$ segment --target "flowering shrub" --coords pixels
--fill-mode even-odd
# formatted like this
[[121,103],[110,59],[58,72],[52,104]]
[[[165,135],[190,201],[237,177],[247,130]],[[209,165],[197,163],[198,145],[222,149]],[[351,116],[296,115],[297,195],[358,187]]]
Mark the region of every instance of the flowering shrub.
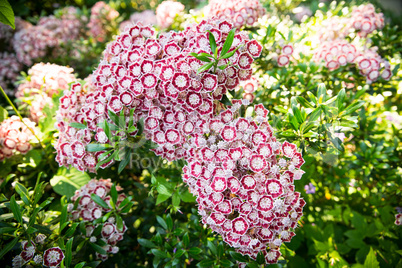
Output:
[[[62,18],[81,21],[70,32],[78,37],[67,41],[62,35],[48,43],[42,57],[28,57],[33,62],[50,62],[57,65],[38,64],[32,68],[19,61],[12,43],[21,28],[1,32],[0,53],[9,60],[0,62],[9,97],[1,87],[0,130],[11,121],[20,128],[0,133],[0,150],[8,153],[24,132],[20,114],[36,121],[34,141],[30,135],[29,151],[22,154],[15,148],[0,160],[0,258],[4,267],[93,267],[98,266],[179,267],[259,267],[271,263],[283,267],[400,267],[401,214],[400,169],[401,120],[400,47],[402,35],[396,24],[398,17],[374,4],[352,7],[343,2],[337,3],[285,1],[210,1],[216,7],[236,5],[222,14],[209,17],[205,10],[193,11],[191,6],[207,4],[181,0],[186,7],[167,29],[153,28],[145,22],[121,22],[135,12],[157,8],[154,2],[139,0],[95,4],[83,1],[83,9],[68,8],[53,12],[52,5],[40,6],[28,0],[25,11],[20,10],[17,3],[11,2],[14,13],[33,23],[32,32],[42,27],[44,34],[21,43],[23,49],[46,43],[42,37],[69,31],[58,24]],[[17,70],[11,71],[3,62],[28,72],[19,90],[13,85]],[[93,22],[103,34],[99,40],[89,32],[90,10],[93,6]],[[233,20],[238,14],[239,22],[251,16],[259,23],[237,25]],[[266,16],[255,15],[261,6],[267,9]],[[107,12],[120,15],[108,19]],[[121,34],[116,36],[120,24]]]
[[91,13],[90,20],[88,26],[90,30],[90,34],[99,42],[105,42],[105,36],[112,34],[111,30],[109,28],[108,24],[114,22],[119,15],[119,13],[103,1],[98,1],[91,9]]
[[156,19],[157,23],[161,29],[165,29],[172,25],[174,21],[175,17],[184,11],[184,5],[178,2],[167,0],[169,1],[164,1],[157,7],[156,12]]
[[32,131],[34,131],[35,123],[30,121],[28,118],[23,118],[22,122],[18,116],[13,116],[0,123],[0,161],[4,160],[5,158],[9,158],[18,153],[25,154],[32,149],[30,142],[33,138],[33,134]]
[[239,29],[244,26],[252,27],[257,21],[257,19],[265,14],[265,8],[261,4],[259,0],[245,1],[247,0],[232,0],[224,1],[214,0],[210,0],[208,5],[205,11],[208,17],[216,17],[222,20],[227,20],[234,24],[234,28],[235,27]]
[[78,38],[80,33],[80,29],[83,22],[80,21],[76,8],[72,7],[67,7],[60,11],[60,17],[53,16],[43,17],[40,19],[37,25],[18,31],[14,36],[12,41],[13,47],[17,55],[17,60],[26,65],[32,65],[34,60],[45,56],[48,49],[53,49],[53,53],[57,54],[60,46],[62,44]]

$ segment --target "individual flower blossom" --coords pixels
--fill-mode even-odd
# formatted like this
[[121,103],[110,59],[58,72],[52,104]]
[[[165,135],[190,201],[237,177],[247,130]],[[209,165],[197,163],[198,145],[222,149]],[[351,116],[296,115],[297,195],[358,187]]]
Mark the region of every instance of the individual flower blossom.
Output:
[[35,239],[35,242],[39,244],[44,244],[45,239],[46,241],[47,236],[43,234],[38,234]]
[[91,12],[90,19],[88,26],[90,30],[90,34],[99,42],[105,42],[105,36],[109,35],[111,32],[109,29],[111,22],[115,21],[119,14],[118,12],[103,1],[99,1],[91,8]]
[[183,12],[185,8],[183,4],[182,3],[168,0],[169,1],[163,1],[156,9],[156,19],[157,23],[161,29],[165,29],[172,25],[176,16]]
[[[57,154],[56,159],[60,165],[68,166],[72,165],[80,170],[93,170],[99,160],[98,156],[104,152],[96,154],[86,151],[85,146],[95,139],[100,144],[110,143],[104,130],[98,127],[99,123],[105,121],[113,123],[108,114],[108,110],[117,113],[124,112],[127,116],[134,107],[134,123],[144,118],[144,137],[153,141],[159,146],[153,152],[170,161],[177,159],[191,157],[190,152],[185,149],[185,144],[202,131],[225,93],[236,88],[240,82],[251,78],[251,61],[261,53],[262,46],[242,32],[237,32],[231,50],[241,44],[245,45],[227,60],[223,60],[226,65],[228,60],[232,62],[232,67],[224,70],[206,70],[197,75],[197,71],[202,63],[188,53],[210,52],[207,30],[214,28],[217,35],[222,36],[217,41],[218,50],[222,48],[227,36],[226,27],[233,27],[228,21],[214,21],[204,21],[197,25],[190,26],[182,32],[174,32],[164,33],[155,39],[155,30],[149,26],[136,25],[127,29],[113,42],[109,44],[104,54],[104,58],[94,73],[91,89],[84,91],[80,83],[71,84],[71,91],[65,91],[65,95],[61,98],[57,119],[57,127],[60,133],[56,146]],[[86,123],[87,129],[76,129],[69,126],[71,122]],[[122,140],[130,140],[137,132],[122,134]],[[112,159],[109,163],[105,163],[101,168],[105,168],[113,163]],[[196,142],[203,143],[202,137]],[[247,60],[241,62],[242,55]],[[110,133],[114,136],[115,130]]]
[[136,12],[131,15],[129,19],[130,20],[124,21],[122,22],[119,27],[120,31],[123,32],[126,28],[127,27],[131,27],[137,23],[139,22],[143,24],[144,25],[156,25],[157,23],[157,19],[154,11],[152,10],[145,10],[141,12]]
[[306,184],[304,188],[307,194],[315,194],[316,190],[316,187],[311,183],[310,182],[307,186]]
[[402,213],[399,213],[395,215],[395,224],[399,226],[402,225]]
[[59,11],[59,16],[51,16],[41,17],[37,25],[18,31],[13,37],[12,43],[13,47],[16,52],[18,61],[26,65],[31,65],[35,59],[45,57],[50,49],[54,56],[62,52],[60,45],[65,44],[71,41],[79,38],[83,22],[80,19],[77,8],[72,7],[66,7]]
[[35,130],[35,123],[30,121],[28,118],[23,118],[23,122],[18,116],[12,116],[0,123],[0,161],[2,161],[6,158],[9,158],[18,153],[25,154],[33,148],[30,142],[34,137],[30,129]]
[[24,259],[20,256],[22,255],[17,255],[13,258],[12,263],[13,268],[21,268],[25,263]]
[[209,0],[209,4],[205,8],[205,12],[207,17],[211,18],[216,17],[222,20],[227,20],[232,23],[233,23],[236,28],[240,28],[244,26],[253,26],[257,21],[259,17],[263,16],[266,12],[265,8],[261,4],[259,0],[228,0],[224,1],[216,0]]
[[[295,179],[299,179],[304,172],[299,169],[304,162],[301,154],[297,150],[296,145],[287,142],[279,143],[273,135],[273,131],[266,118],[268,111],[261,104],[254,107],[255,115],[254,120],[250,118],[228,118],[228,111],[223,111],[212,119],[207,133],[215,138],[207,141],[201,146],[196,143],[190,143],[188,148],[192,153],[192,157],[187,159],[188,163],[183,169],[183,179],[189,186],[190,192],[197,196],[198,211],[202,218],[202,223],[207,225],[214,231],[220,234],[225,242],[235,248],[237,252],[255,259],[259,252],[263,252],[267,263],[276,263],[280,255],[279,248],[283,242],[289,242],[295,234],[293,231],[302,215],[302,210],[305,202],[295,190],[293,183]],[[217,145],[225,143],[222,149]],[[238,108],[231,111],[234,115]],[[261,116],[264,120],[255,120]]]
[[17,61],[16,56],[17,55],[6,52],[3,52],[1,53],[0,54],[0,85],[5,91],[8,95],[12,95],[14,94],[13,89],[14,89],[13,85],[16,81],[19,74],[22,69],[22,64]]
[[64,258],[65,257],[63,251],[59,248],[61,247],[53,247],[44,251],[43,258],[43,265],[46,267],[56,267],[59,265],[60,265]]
[[[85,232],[83,235],[88,238],[93,243],[100,239],[106,242],[105,250],[109,253],[113,253],[114,254],[118,252],[118,248],[114,246],[120,241],[123,240],[123,236],[127,229],[127,228],[124,224],[122,230],[118,229],[116,223],[111,216],[106,223],[100,224],[102,223],[95,224],[93,221],[102,217],[112,209],[110,203],[111,197],[110,193],[112,185],[111,179],[92,179],[92,180],[75,192],[75,195],[70,199],[74,202],[78,202],[76,209],[69,212],[71,218],[75,221],[85,222]],[[92,193],[101,198],[105,203],[109,205],[110,209],[102,207],[93,201],[91,197]],[[117,199],[116,208],[127,197],[122,193],[118,195]],[[101,226],[101,234],[99,237],[93,236],[93,231],[99,226]],[[106,260],[108,255],[103,255],[97,254],[97,257],[102,260]],[[122,191],[121,187],[117,186],[115,190]]]

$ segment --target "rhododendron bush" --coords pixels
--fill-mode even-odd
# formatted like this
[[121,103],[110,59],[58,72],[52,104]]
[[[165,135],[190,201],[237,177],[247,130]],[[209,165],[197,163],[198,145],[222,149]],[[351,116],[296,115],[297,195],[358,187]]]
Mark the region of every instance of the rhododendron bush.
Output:
[[81,2],[75,7],[65,3],[40,6],[29,0],[23,10],[17,2],[4,4],[16,17],[0,8],[0,199],[0,258],[6,267],[347,267],[399,267],[402,235],[401,160],[401,116],[400,47],[402,38],[397,15],[379,6],[361,1],[354,6],[334,2],[330,3],[258,0],[254,1],[142,1],[117,1]]

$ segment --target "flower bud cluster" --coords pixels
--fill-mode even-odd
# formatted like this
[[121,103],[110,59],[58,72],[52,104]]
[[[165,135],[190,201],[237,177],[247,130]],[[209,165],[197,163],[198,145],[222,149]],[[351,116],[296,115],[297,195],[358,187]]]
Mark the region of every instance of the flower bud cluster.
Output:
[[283,242],[289,242],[294,235],[293,229],[297,227],[297,223],[302,215],[302,209],[305,202],[295,190],[293,180],[300,179],[303,172],[299,169],[304,162],[301,154],[296,149],[296,145],[287,142],[279,143],[273,135],[273,131],[266,118],[268,111],[261,104],[254,106],[255,118],[235,118],[236,111],[240,104],[236,102],[232,108],[221,113],[208,123],[208,137],[204,136],[195,137],[188,149],[193,156],[187,160],[188,164],[183,169],[183,179],[189,186],[190,191],[197,196],[198,212],[202,217],[202,224],[208,224],[211,229],[221,235],[226,243],[235,248],[237,252],[255,259],[259,252],[263,252],[267,263],[276,263],[280,255],[279,248]]
[[23,118],[23,123],[18,116],[12,116],[0,123],[0,161],[2,161],[6,158],[9,158],[14,155],[18,152],[22,154],[26,154],[32,147],[29,141],[34,138],[34,136],[29,128],[24,124],[27,124],[33,130],[35,126],[35,123],[30,121],[28,118]]
[[345,40],[333,40],[335,41],[324,42],[315,52],[313,58],[316,62],[324,61],[327,68],[331,70],[334,70],[340,67],[349,64],[355,64],[361,75],[365,76],[368,84],[370,84],[375,81],[381,76],[384,80],[389,80],[392,75],[389,62],[381,57],[378,53],[376,53],[374,48],[369,49],[365,48],[359,48]]
[[161,29],[165,29],[172,25],[176,16],[183,12],[185,8],[183,4],[182,3],[168,0],[167,1],[163,1],[156,9],[156,20],[158,25]]
[[[123,236],[127,229],[123,222],[123,230],[119,230],[115,221],[114,217],[110,217],[105,223],[94,223],[94,221],[102,217],[112,209],[110,192],[112,185],[111,179],[93,179],[81,188],[82,189],[76,191],[75,195],[71,199],[75,202],[79,199],[77,206],[74,210],[74,204],[69,204],[68,209],[72,220],[77,221],[82,221],[86,223],[84,236],[89,237],[91,242],[94,242],[100,239],[105,242],[103,248],[106,252],[114,254],[118,252],[119,248],[115,245],[120,241],[123,240]],[[91,194],[95,194],[104,200],[110,207],[110,209],[103,208],[92,200]],[[122,201],[127,197],[122,193],[118,195],[116,206],[118,207]],[[96,257],[104,261],[108,258],[108,254],[101,254],[97,253]],[[100,235],[94,234],[95,229],[100,229]],[[117,186],[115,190],[122,191],[121,187]]]
[[216,17],[222,20],[227,20],[233,23],[235,27],[239,29],[244,26],[252,27],[257,21],[259,17],[263,16],[266,12],[265,8],[261,4],[259,0],[228,0],[224,1],[218,0],[210,0],[205,12],[208,18]]
[[350,27],[358,31],[360,36],[364,37],[371,33],[377,29],[382,29],[384,26],[384,18],[383,13],[376,13],[373,4],[367,4],[365,5],[361,5],[357,7],[353,7],[353,11],[352,11],[349,23]]
[[398,226],[402,225],[402,213],[399,213],[395,215],[395,225],[399,225]]

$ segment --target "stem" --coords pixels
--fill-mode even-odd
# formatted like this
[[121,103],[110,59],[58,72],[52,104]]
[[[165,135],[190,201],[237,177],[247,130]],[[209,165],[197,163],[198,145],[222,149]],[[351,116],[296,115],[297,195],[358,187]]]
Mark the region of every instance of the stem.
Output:
[[23,118],[14,105],[7,95],[2,87],[0,85],[0,89],[2,93],[5,97],[8,103],[10,104],[14,111],[19,117],[22,123],[28,128],[38,141],[42,148],[45,153],[45,147],[39,138],[38,138],[33,129],[28,126],[23,119]]

